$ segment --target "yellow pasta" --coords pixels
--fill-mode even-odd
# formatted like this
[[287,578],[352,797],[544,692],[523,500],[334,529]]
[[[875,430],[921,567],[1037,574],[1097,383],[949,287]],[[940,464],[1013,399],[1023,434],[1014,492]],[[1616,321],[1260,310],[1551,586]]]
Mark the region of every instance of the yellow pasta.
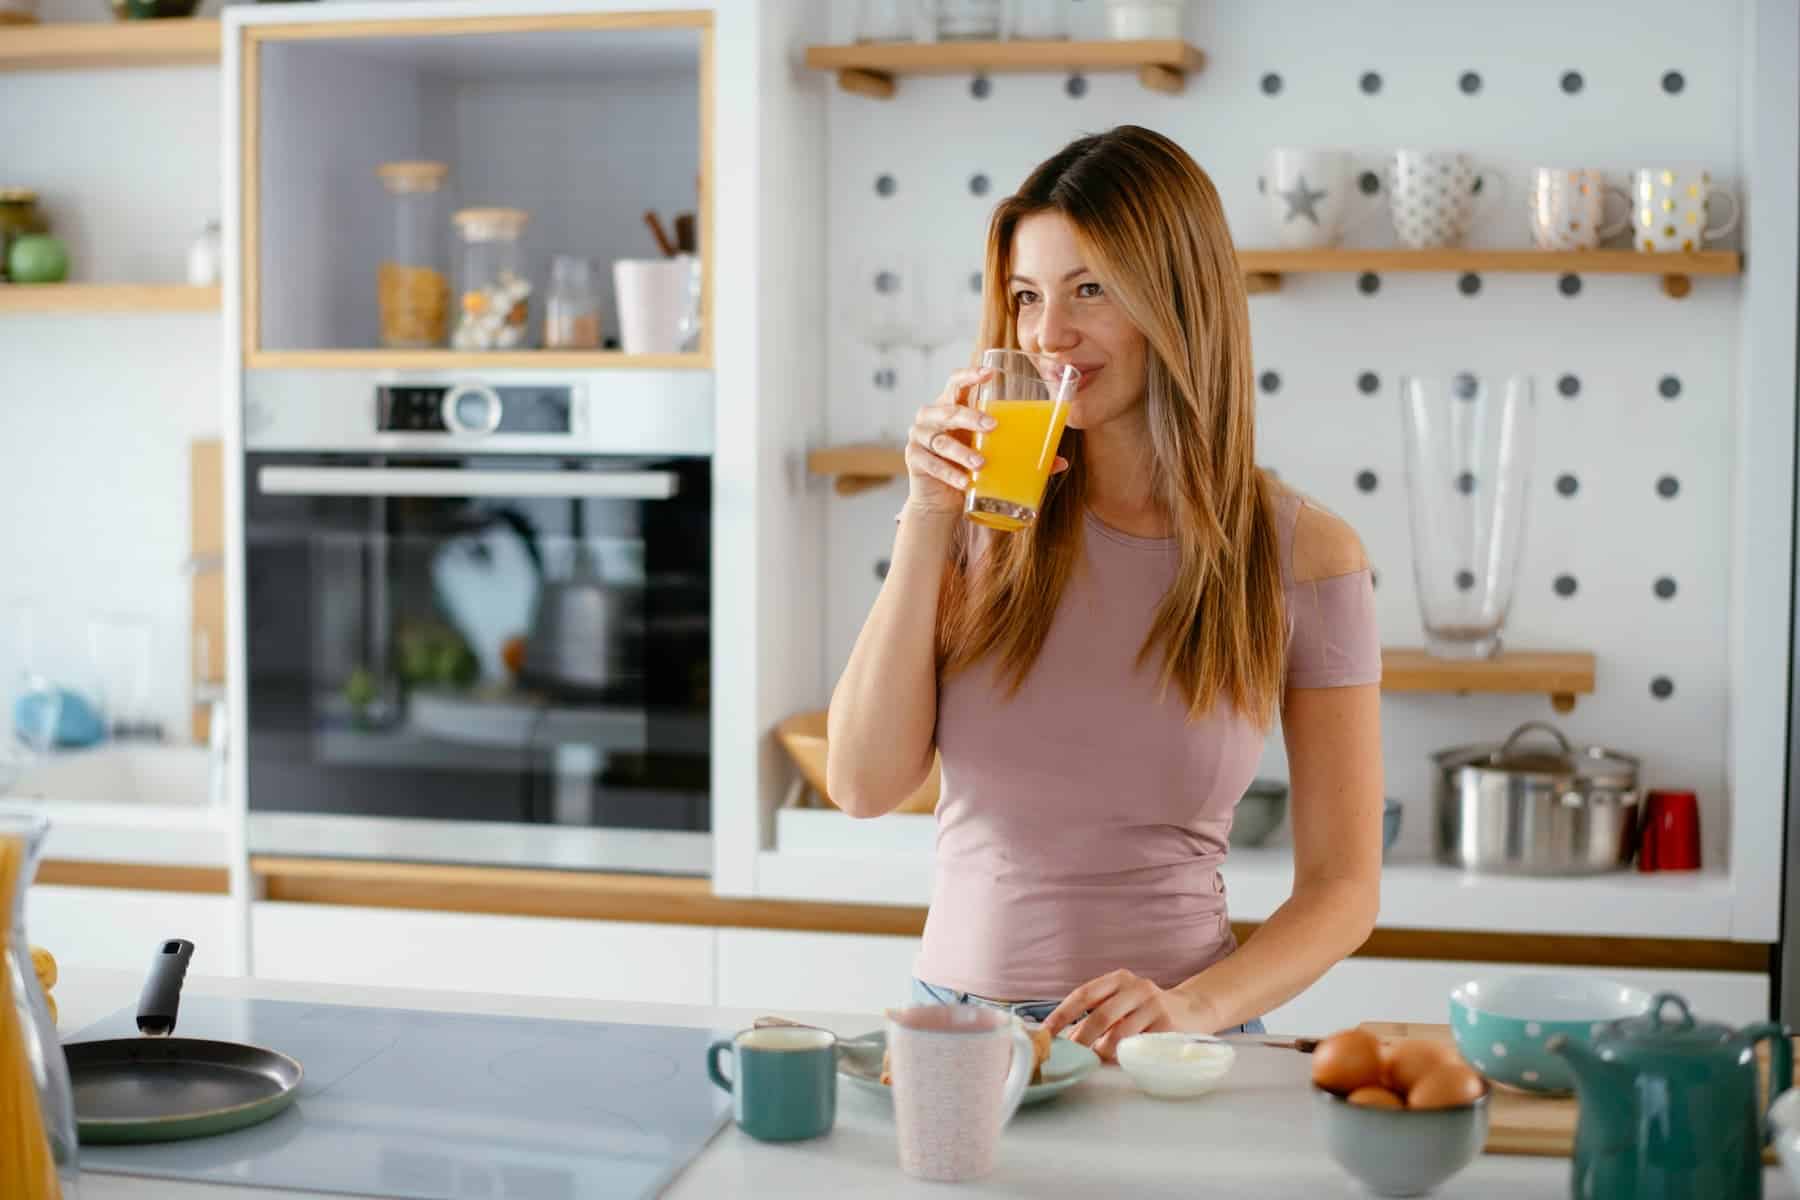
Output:
[[[27,1033],[20,1023],[18,998],[12,995],[12,972],[0,970],[0,1195],[10,1200],[61,1200],[61,1192],[26,1048]],[[10,910],[17,890],[24,885],[25,844],[19,837],[0,835],[0,961],[6,956],[11,930]]]

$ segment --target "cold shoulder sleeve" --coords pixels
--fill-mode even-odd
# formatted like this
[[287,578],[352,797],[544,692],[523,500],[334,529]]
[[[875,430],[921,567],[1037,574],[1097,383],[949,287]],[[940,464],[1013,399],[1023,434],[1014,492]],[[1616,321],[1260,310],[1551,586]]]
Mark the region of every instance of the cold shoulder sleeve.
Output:
[[[1379,627],[1374,605],[1372,572],[1367,566],[1330,573],[1318,578],[1297,578],[1294,569],[1294,533],[1306,500],[1291,494],[1279,508],[1278,526],[1282,534],[1283,581],[1288,612],[1289,637],[1286,684],[1290,688],[1339,687],[1379,683],[1382,669]],[[1350,553],[1349,562],[1363,562],[1360,547],[1349,528],[1320,510],[1314,520],[1338,527]]]

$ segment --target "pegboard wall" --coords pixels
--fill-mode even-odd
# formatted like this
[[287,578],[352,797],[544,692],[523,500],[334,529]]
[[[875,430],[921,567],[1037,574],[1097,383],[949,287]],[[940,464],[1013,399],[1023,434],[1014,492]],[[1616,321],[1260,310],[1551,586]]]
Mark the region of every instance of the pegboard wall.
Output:
[[[1398,381],[1401,375],[1530,375],[1537,412],[1526,541],[1505,640],[1518,648],[1591,649],[1598,658],[1597,692],[1560,717],[1543,697],[1386,695],[1383,710],[1388,790],[1407,807],[1400,853],[1428,854],[1432,751],[1471,741],[1498,740],[1525,719],[1553,719],[1569,736],[1641,755],[1648,786],[1695,788],[1702,797],[1707,866],[1723,865],[1730,816],[1725,777],[1733,467],[1741,281],[1698,279],[1686,300],[1664,297],[1652,276],[1449,274],[1289,275],[1278,293],[1251,297],[1258,394],[1259,460],[1358,529],[1377,572],[1377,603],[1385,645],[1422,644],[1412,576]],[[1454,4],[1409,0],[1344,5],[1333,0],[1192,0],[1187,36],[1209,59],[1177,97],[1144,90],[1131,74],[903,78],[892,101],[833,93],[828,110],[830,443],[893,437],[971,352],[973,329],[929,350],[869,344],[871,263],[902,265],[942,295],[944,312],[964,312],[992,206],[1069,139],[1129,121],[1176,138],[1213,177],[1240,249],[1277,245],[1257,180],[1273,147],[1340,147],[1377,173],[1395,147],[1457,148],[1505,178],[1504,194],[1483,205],[1467,246],[1529,248],[1528,177],[1534,166],[1599,167],[1621,187],[1636,167],[1698,167],[1735,192],[1741,177],[1742,6],[1646,0],[1627,11],[1600,0]],[[827,691],[875,596],[902,492],[897,485],[829,504]],[[1101,36],[1101,0],[1069,0],[1075,34]],[[1352,228],[1345,246],[1393,245],[1385,215]],[[852,40],[855,4],[832,5],[831,42]],[[1261,773],[1286,777],[1279,736],[1271,738]]]

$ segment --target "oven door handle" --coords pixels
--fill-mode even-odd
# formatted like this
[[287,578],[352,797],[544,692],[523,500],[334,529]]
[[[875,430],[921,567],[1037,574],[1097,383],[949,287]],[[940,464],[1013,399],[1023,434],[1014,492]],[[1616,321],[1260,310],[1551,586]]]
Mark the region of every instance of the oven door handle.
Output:
[[479,469],[264,466],[257,473],[258,488],[265,495],[464,498],[491,497],[607,498],[667,501],[679,491],[679,476],[673,471],[532,471]]

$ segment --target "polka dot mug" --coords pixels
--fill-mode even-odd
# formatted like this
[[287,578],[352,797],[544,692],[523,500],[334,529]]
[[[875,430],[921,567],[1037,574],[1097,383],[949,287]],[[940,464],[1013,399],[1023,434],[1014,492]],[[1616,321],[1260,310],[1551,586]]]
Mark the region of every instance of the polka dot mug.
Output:
[[[1709,172],[1696,168],[1642,168],[1633,173],[1631,193],[1634,245],[1641,251],[1655,253],[1697,252],[1705,242],[1720,238],[1735,229],[1741,216],[1738,202],[1732,192],[1711,183]],[[1710,201],[1716,197],[1728,203],[1731,215],[1717,226],[1707,227]]]
[[1459,246],[1473,227],[1478,208],[1489,209],[1505,185],[1498,171],[1479,169],[1468,155],[1454,151],[1400,149],[1395,152],[1389,164],[1389,207],[1397,238],[1404,245],[1415,250]]

